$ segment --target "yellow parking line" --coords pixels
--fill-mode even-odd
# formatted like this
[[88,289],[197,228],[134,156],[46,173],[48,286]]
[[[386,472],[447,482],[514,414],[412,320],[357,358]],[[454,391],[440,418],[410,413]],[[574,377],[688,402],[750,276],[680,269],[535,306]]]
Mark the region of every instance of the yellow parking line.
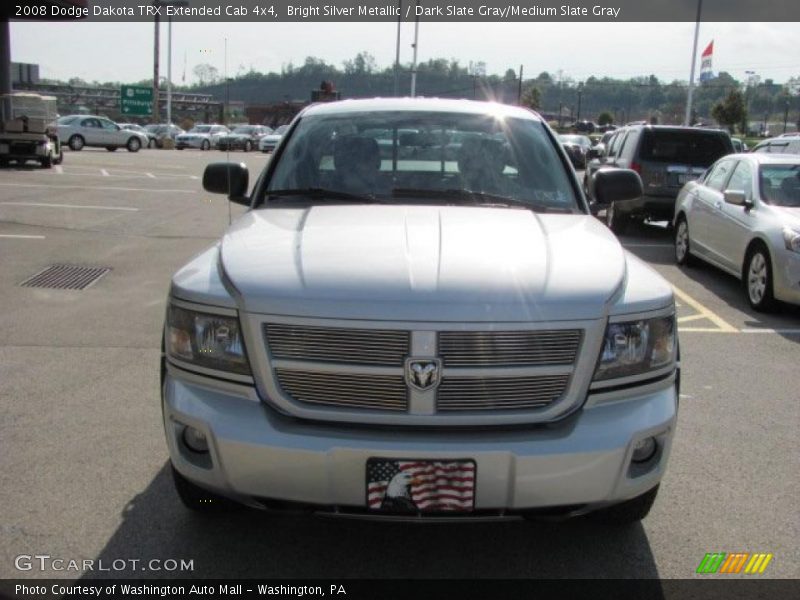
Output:
[[[712,322],[718,327],[717,331],[732,333],[738,333],[738,330],[712,311],[683,291],[673,285],[673,289],[676,296],[699,313]],[[692,328],[688,328],[684,331],[697,331],[697,329]],[[712,329],[709,331],[716,331]]]
[[677,319],[678,323],[683,323],[696,320],[708,318],[705,314],[694,314],[692,315],[684,316]]

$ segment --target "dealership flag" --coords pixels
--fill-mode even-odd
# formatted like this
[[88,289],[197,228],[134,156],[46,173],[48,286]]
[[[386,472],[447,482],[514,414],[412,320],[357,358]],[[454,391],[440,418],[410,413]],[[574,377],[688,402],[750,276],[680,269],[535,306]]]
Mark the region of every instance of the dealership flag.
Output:
[[700,81],[707,81],[713,78],[712,67],[713,45],[713,39],[703,52],[701,56],[701,64]]

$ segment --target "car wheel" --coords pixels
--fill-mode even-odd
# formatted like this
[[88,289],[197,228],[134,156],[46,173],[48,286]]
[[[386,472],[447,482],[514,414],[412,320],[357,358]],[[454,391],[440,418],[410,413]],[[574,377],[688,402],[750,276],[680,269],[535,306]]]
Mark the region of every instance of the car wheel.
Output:
[[763,244],[755,244],[746,255],[743,280],[751,307],[760,312],[767,312],[775,309],[775,302],[773,292],[773,280],[771,263],[769,253]]
[[133,137],[128,140],[126,146],[128,151],[133,153],[138,152],[142,145],[141,141],[137,138]]
[[68,144],[71,150],[76,151],[81,151],[85,144],[85,141],[83,137],[79,135],[74,135],[69,139]]
[[623,235],[627,230],[630,220],[628,216],[620,211],[615,207],[616,203],[612,202],[608,204],[606,211],[606,225],[617,235]]
[[106,147],[107,151],[113,152],[117,150],[117,147],[115,146],[108,146]]
[[196,485],[187,479],[182,475],[171,465],[172,474],[174,486],[179,497],[184,506],[189,509],[197,512],[206,513],[214,513],[228,511],[237,506],[227,499],[206,490]]
[[252,143],[248,140],[246,140],[244,146],[244,151],[246,152],[250,152],[252,149]]
[[633,525],[644,519],[649,513],[656,499],[659,487],[658,485],[647,492],[630,500],[623,502],[595,512],[590,515],[593,519],[606,524],[620,526]]
[[202,144],[201,145],[201,150],[206,151],[207,151],[210,149],[211,145],[209,140],[203,140]]
[[688,224],[686,218],[681,216],[676,224],[674,241],[675,245],[675,256],[677,264],[683,266],[691,266],[695,264],[694,256],[690,252],[690,240]]

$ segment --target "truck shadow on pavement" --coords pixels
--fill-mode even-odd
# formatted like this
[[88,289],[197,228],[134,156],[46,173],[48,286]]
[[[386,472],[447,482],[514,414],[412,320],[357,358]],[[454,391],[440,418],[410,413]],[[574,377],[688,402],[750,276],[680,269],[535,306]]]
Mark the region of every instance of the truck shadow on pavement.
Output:
[[[276,516],[249,509],[208,516],[198,515],[183,508],[174,491],[168,463],[164,466],[146,489],[131,500],[122,513],[123,521],[97,558],[108,566],[118,559],[140,559],[137,570],[86,573],[87,578],[333,578],[658,578],[658,573],[645,531],[641,525],[617,529],[580,519],[552,523],[513,521],[499,523],[427,524],[373,522],[317,517]],[[193,560],[193,571],[146,571],[141,567],[153,559]],[[655,585],[654,599],[662,597],[660,585]]]

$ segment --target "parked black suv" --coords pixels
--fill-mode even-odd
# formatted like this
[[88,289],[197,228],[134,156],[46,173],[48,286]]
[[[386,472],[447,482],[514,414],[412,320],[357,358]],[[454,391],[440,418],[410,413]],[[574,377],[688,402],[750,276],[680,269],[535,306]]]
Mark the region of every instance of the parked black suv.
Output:
[[[722,130],[672,126],[634,125],[617,130],[606,145],[604,154],[600,157],[590,161],[585,172],[584,186],[589,197],[593,201],[592,183],[594,174],[602,168],[619,167],[636,170],[642,179],[644,195],[636,199],[613,203],[606,208],[606,223],[617,234],[623,234],[632,220],[671,221],[674,215],[675,203],[679,190],[687,181],[697,178],[720,157],[735,152],[729,133]],[[596,212],[597,205],[592,201],[593,212]]]

